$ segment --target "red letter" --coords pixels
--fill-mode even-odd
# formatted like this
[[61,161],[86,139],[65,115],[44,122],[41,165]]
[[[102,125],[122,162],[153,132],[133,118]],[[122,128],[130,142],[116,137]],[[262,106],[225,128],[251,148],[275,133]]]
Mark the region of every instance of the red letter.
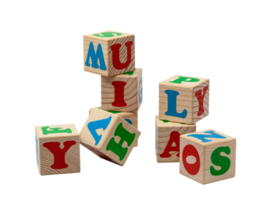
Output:
[[[171,131],[170,138],[164,151],[164,152],[159,156],[163,158],[167,158],[171,157],[170,151],[177,151],[178,153],[176,156],[179,157],[179,141],[180,134],[176,131],[173,131],[172,133]],[[176,145],[174,148],[172,145],[174,141],[176,144]]]
[[46,147],[54,156],[54,164],[50,167],[53,169],[63,169],[68,167],[68,166],[65,162],[65,156],[66,152],[70,149],[70,147],[76,144],[76,142],[74,141],[67,141],[62,144],[64,144],[64,148],[62,150],[60,147],[60,143],[58,142],[48,142],[43,144],[43,147]]
[[[200,158],[197,150],[194,146],[189,144],[184,147],[182,154],[182,158],[183,164],[187,172],[191,175],[195,175],[199,172],[200,166]],[[186,158],[189,156],[194,156],[196,158],[196,162],[193,164],[189,164],[186,160]]]
[[125,63],[121,63],[120,60],[120,50],[121,44],[115,44],[111,46],[112,54],[112,60],[114,68],[117,68],[115,69],[119,70],[127,68],[131,61],[131,47],[133,43],[132,41],[129,41],[125,43],[125,45],[127,48],[127,61]]
[[197,116],[201,116],[204,112],[204,106],[203,108],[204,99],[207,89],[208,91],[208,86],[206,86],[205,88],[204,86],[203,92],[203,96],[202,94],[202,90],[200,90],[196,91],[195,96],[196,96],[199,103],[199,109],[197,115]]
[[115,91],[114,102],[111,104],[115,107],[123,107],[127,105],[125,101],[124,100],[124,87],[126,84],[126,82],[122,81],[116,81],[112,82],[113,87],[114,85]]

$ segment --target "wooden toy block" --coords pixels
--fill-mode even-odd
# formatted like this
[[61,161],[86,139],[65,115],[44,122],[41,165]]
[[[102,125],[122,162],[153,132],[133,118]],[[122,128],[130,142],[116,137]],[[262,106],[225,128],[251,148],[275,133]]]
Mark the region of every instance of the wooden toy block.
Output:
[[93,34],[83,35],[84,43],[84,71],[95,73],[100,75],[109,77],[128,72],[134,71],[135,67],[135,37],[133,34],[129,34],[120,32],[108,31]]
[[68,124],[66,125],[59,125],[43,126],[39,126],[35,127],[36,139],[36,144],[37,164],[40,174],[43,175],[59,174],[80,172],[80,138],[78,132],[73,124]]
[[[138,129],[138,113],[129,112],[113,111],[107,111],[113,114],[116,114],[123,118],[123,119],[129,123],[137,129]],[[89,116],[91,112],[93,108],[90,108],[89,111]],[[96,108],[101,109],[101,107],[93,107]]]
[[123,166],[128,158],[133,148],[137,145],[138,139],[141,133],[135,128],[118,115],[96,108],[92,108],[91,112],[80,133],[80,143],[100,157]]
[[158,163],[165,162],[179,162],[179,152],[180,144],[179,146],[180,135],[191,133],[196,131],[196,126],[195,124],[191,125],[182,123],[178,123],[170,122],[166,120],[159,120],[159,116],[156,116],[156,155],[157,161]]
[[209,114],[209,79],[203,78],[199,78],[183,76],[176,75],[164,81],[159,84],[159,115],[160,119],[183,123],[193,124],[205,117]]
[[143,88],[142,79],[142,69],[136,68],[134,72],[131,72],[113,77],[101,77],[101,108],[104,110],[120,111],[127,112],[137,112],[141,105],[142,101],[142,92]]
[[205,184],[225,179],[234,177],[235,175],[236,143],[236,139],[232,137],[226,135],[214,130],[208,130],[204,131],[182,135],[180,137],[180,173],[200,183]]

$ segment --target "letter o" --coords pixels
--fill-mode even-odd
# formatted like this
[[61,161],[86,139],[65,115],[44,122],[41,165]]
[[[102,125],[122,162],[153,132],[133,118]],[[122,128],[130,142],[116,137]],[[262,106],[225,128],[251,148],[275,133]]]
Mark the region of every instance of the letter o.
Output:
[[[191,175],[195,175],[199,172],[200,166],[200,158],[197,149],[192,145],[189,144],[185,146],[182,153],[182,161],[185,168],[187,172]],[[193,164],[189,164],[186,160],[186,158],[189,156],[194,156],[196,158],[196,162]]]

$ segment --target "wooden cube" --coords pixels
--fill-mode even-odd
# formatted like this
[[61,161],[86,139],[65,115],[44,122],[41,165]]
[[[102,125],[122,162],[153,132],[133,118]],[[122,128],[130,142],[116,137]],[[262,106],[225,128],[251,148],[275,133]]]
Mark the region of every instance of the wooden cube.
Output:
[[84,69],[85,71],[94,73],[109,77],[113,76],[127,72],[134,71],[135,67],[135,38],[133,34],[122,33],[122,32],[107,31],[93,34],[83,35],[84,43]]
[[205,117],[209,114],[209,79],[203,78],[199,78],[183,76],[176,75],[164,81],[159,84],[159,115],[160,119],[183,123],[193,124]]
[[196,131],[196,126],[195,124],[191,125],[182,123],[178,123],[170,122],[166,120],[160,120],[158,115],[157,117],[156,115],[156,154],[157,162],[161,163],[162,162],[179,162],[179,151],[180,145],[179,141],[180,139],[180,135],[191,133]]
[[143,88],[142,79],[142,69],[136,68],[134,72],[131,72],[113,77],[101,77],[101,108],[104,110],[120,111],[127,112],[137,112],[141,105],[142,101],[142,92]]
[[236,143],[236,139],[232,137],[226,135],[214,130],[208,130],[204,131],[182,135],[180,137],[180,173],[200,183],[205,184],[225,179],[234,177],[235,175]]
[[68,124],[66,125],[59,125],[43,126],[39,126],[35,127],[36,139],[36,143],[37,163],[40,175],[44,175],[59,174],[80,172],[80,138],[78,132],[73,124]]
[[138,139],[141,133],[135,128],[118,115],[96,108],[92,108],[91,112],[80,133],[80,140],[81,144],[102,158],[118,164],[123,166],[128,158],[133,148],[137,145]]
[[[129,112],[113,111],[107,111],[113,114],[116,114],[123,118],[123,119],[129,123],[137,129],[138,129],[138,113]],[[93,108],[90,108],[89,111],[89,116],[91,112]],[[93,107],[96,108],[101,109],[101,107]]]

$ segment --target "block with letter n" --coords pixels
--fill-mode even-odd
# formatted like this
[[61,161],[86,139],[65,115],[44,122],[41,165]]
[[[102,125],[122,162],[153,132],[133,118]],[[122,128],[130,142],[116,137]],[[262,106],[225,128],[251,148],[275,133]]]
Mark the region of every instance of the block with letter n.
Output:
[[176,75],[160,83],[159,84],[159,115],[160,119],[183,123],[193,124],[205,117],[209,114],[209,79],[204,78],[200,78],[185,76]]
[[78,132],[73,124],[68,124],[64,125],[59,125],[39,126],[35,127],[36,138],[36,146],[37,164],[40,174],[43,175],[59,174],[80,172],[80,140]]
[[129,112],[137,112],[142,104],[143,97],[142,68],[137,68],[132,72],[125,73],[114,77],[101,77],[101,108],[104,110],[118,111]]
[[109,77],[128,72],[134,71],[135,65],[135,35],[131,34],[113,31],[106,31],[85,35],[83,36],[84,44],[84,71],[95,73],[100,75]]
[[159,116],[156,116],[156,154],[157,162],[161,163],[162,162],[179,162],[179,154],[180,144],[179,139],[180,141],[180,135],[191,133],[196,131],[196,125],[194,124],[190,124],[178,123],[170,122],[166,120],[161,120],[160,121]]
[[97,108],[90,109],[90,114],[82,129],[80,133],[80,143],[88,149],[100,157],[120,165],[123,166],[128,158],[133,148],[137,146],[138,140],[141,133],[134,127],[132,125],[116,114],[111,113]]
[[214,130],[207,130],[204,131],[182,135],[180,137],[180,173],[200,183],[205,184],[225,179],[235,177],[236,150],[236,139],[232,137],[226,135]]

